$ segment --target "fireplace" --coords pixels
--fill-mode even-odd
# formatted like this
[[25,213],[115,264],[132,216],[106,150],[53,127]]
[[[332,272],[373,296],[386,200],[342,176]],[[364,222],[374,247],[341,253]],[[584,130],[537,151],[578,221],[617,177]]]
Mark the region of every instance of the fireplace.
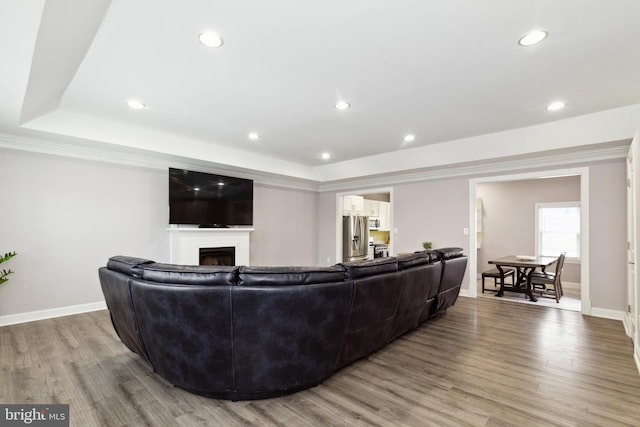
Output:
[[215,247],[209,248],[203,247],[205,248],[199,248],[199,265],[212,265],[235,266],[235,247]]
[[[254,230],[250,228],[207,229],[194,227],[183,227],[171,226],[168,230],[170,234],[170,262],[175,264],[192,265],[250,265],[250,233]],[[230,254],[206,253],[210,249],[214,249],[214,253],[221,248],[230,253],[229,249],[233,249],[233,259],[229,260]],[[205,251],[204,260],[201,249]]]

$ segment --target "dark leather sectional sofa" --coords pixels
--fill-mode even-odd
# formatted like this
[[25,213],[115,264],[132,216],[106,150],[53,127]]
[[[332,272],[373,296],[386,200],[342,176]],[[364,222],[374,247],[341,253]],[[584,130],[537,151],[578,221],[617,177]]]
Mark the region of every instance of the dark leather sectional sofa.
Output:
[[124,344],[147,361],[155,372],[173,384],[194,393],[217,398],[236,400],[268,398],[293,392],[316,385],[342,367],[375,351],[429,319],[442,313],[456,301],[467,263],[460,248],[446,248],[400,256],[322,267],[260,267],[186,266],[156,263],[149,260],[123,256],[113,256],[99,272],[100,282],[115,330]]

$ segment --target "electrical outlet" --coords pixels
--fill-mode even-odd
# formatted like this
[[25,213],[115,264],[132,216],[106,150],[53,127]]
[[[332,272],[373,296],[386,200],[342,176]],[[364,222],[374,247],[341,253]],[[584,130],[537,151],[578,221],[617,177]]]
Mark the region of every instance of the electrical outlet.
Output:
[[468,235],[469,233],[469,228],[465,227],[464,229],[463,227],[463,233],[464,235]]

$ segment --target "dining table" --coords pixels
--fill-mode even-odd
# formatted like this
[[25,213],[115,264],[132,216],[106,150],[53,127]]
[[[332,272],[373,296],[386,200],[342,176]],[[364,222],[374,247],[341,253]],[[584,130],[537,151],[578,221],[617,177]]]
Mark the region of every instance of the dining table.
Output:
[[515,269],[516,274],[512,285],[506,284],[502,279],[500,288],[496,295],[499,297],[503,296],[505,291],[525,293],[533,303],[537,301],[532,292],[531,275],[535,270],[539,268],[544,271],[549,266],[557,261],[558,257],[538,256],[533,256],[512,255],[490,260],[487,262],[496,266],[504,278],[505,268],[510,267]]

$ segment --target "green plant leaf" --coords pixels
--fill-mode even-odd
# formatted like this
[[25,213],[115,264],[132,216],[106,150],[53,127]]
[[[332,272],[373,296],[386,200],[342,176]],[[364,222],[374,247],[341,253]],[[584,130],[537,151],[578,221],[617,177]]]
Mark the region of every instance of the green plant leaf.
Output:
[[11,258],[17,255],[17,253],[15,252],[7,252],[9,253],[5,253],[1,258],[0,256],[0,263],[7,261]]
[[[14,273],[11,269],[3,269],[0,273],[0,284],[2,284],[8,281],[7,275]],[[11,258],[17,255],[16,252],[8,252],[3,255],[0,259],[0,263],[7,261]]]

